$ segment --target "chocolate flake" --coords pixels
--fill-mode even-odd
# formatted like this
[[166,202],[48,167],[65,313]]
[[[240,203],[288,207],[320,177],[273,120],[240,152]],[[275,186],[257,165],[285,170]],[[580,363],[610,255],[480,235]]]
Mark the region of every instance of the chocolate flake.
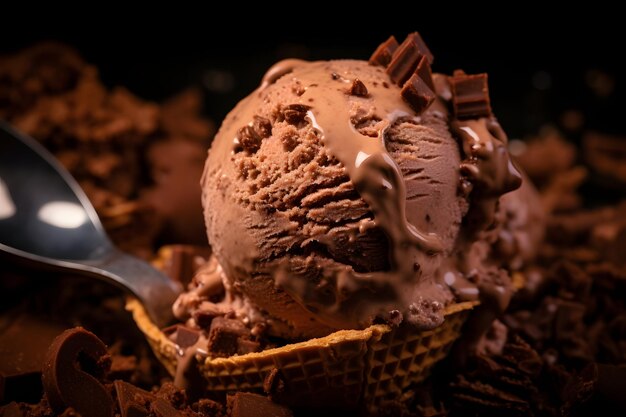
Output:
[[348,91],[349,96],[350,95],[362,97],[367,97],[368,93],[368,91],[366,87],[363,82],[356,78],[352,83]]
[[398,47],[398,43],[394,36],[390,36],[386,41],[379,45],[379,46],[369,59],[369,63],[373,65],[380,65],[386,67],[391,61],[392,57],[394,53]]
[[423,79],[416,74],[413,74],[409,80],[404,85],[401,91],[401,94],[404,100],[414,109],[417,114],[420,114],[428,108],[436,98],[434,93],[428,86]]
[[461,71],[457,70],[452,77],[449,78],[452,95],[453,111],[457,119],[472,119],[484,117],[490,117],[492,114],[489,96],[488,83],[488,77],[486,73],[471,75],[466,75]]

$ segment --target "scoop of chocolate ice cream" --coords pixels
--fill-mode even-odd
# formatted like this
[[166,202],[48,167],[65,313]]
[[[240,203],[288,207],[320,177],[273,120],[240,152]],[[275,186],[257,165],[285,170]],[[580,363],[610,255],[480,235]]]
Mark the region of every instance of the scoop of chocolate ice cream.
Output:
[[[425,328],[440,324],[443,307],[454,299],[449,289],[440,279],[445,269],[457,268],[448,261],[458,248],[459,234],[471,200],[461,191],[460,168],[464,155],[455,137],[445,101],[441,98],[420,115],[403,97],[402,89],[393,83],[384,68],[358,60],[322,62],[285,61],[270,69],[260,88],[242,102],[227,116],[209,153],[202,182],[205,219],[209,238],[223,272],[229,295],[245,299],[238,312],[253,321],[266,320],[271,333],[291,338],[316,337],[344,328],[361,328],[371,324],[376,317],[402,316]],[[478,134],[504,153],[506,176],[513,177],[502,140],[492,136],[486,126],[497,122],[484,117],[476,122]],[[434,76],[434,82],[443,96],[449,87],[445,76]],[[496,196],[514,187],[515,179],[506,179],[509,183],[496,192]]]

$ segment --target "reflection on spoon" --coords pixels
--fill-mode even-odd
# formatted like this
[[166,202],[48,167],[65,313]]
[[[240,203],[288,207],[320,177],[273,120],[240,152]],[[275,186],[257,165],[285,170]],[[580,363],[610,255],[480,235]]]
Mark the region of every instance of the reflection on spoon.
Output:
[[0,177],[0,220],[6,219],[12,217],[16,212],[16,208],[10,196],[8,188]]
[[77,228],[84,224],[87,220],[87,215],[83,207],[77,204],[63,201],[56,201],[54,202],[47,203],[41,207],[38,213],[38,217],[41,221],[60,228],[71,229]]

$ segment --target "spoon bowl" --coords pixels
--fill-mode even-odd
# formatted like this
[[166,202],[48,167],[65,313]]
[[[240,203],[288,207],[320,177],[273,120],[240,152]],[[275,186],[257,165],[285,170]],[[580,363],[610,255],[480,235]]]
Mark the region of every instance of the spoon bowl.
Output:
[[46,149],[33,139],[18,132],[0,120],[0,256],[9,259],[34,266],[66,270],[106,281],[131,293],[139,299],[152,319],[161,327],[173,320],[171,307],[180,291],[179,285],[144,261],[124,253],[115,247],[108,237],[92,205],[76,181]]

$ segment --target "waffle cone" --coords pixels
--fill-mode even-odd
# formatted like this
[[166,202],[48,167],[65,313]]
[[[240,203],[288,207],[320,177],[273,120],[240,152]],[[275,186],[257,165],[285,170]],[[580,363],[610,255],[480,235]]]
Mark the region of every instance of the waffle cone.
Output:
[[[375,406],[383,400],[396,397],[410,384],[423,380],[437,362],[446,356],[454,341],[460,336],[462,327],[470,311],[478,303],[464,302],[451,305],[447,308],[444,324],[431,330],[417,331],[411,326],[391,327],[387,325],[374,325],[362,330],[341,330],[324,337],[244,355],[238,355],[227,358],[206,359],[199,364],[200,371],[207,383],[208,389],[213,391],[262,390],[264,381],[270,372],[277,368],[284,383],[284,390],[281,395],[289,404],[300,406],[332,406],[353,407],[359,405]],[[173,376],[176,371],[176,365],[179,357],[178,348],[150,319],[143,307],[137,300],[133,299],[126,304],[139,328],[145,335],[157,357]]]

